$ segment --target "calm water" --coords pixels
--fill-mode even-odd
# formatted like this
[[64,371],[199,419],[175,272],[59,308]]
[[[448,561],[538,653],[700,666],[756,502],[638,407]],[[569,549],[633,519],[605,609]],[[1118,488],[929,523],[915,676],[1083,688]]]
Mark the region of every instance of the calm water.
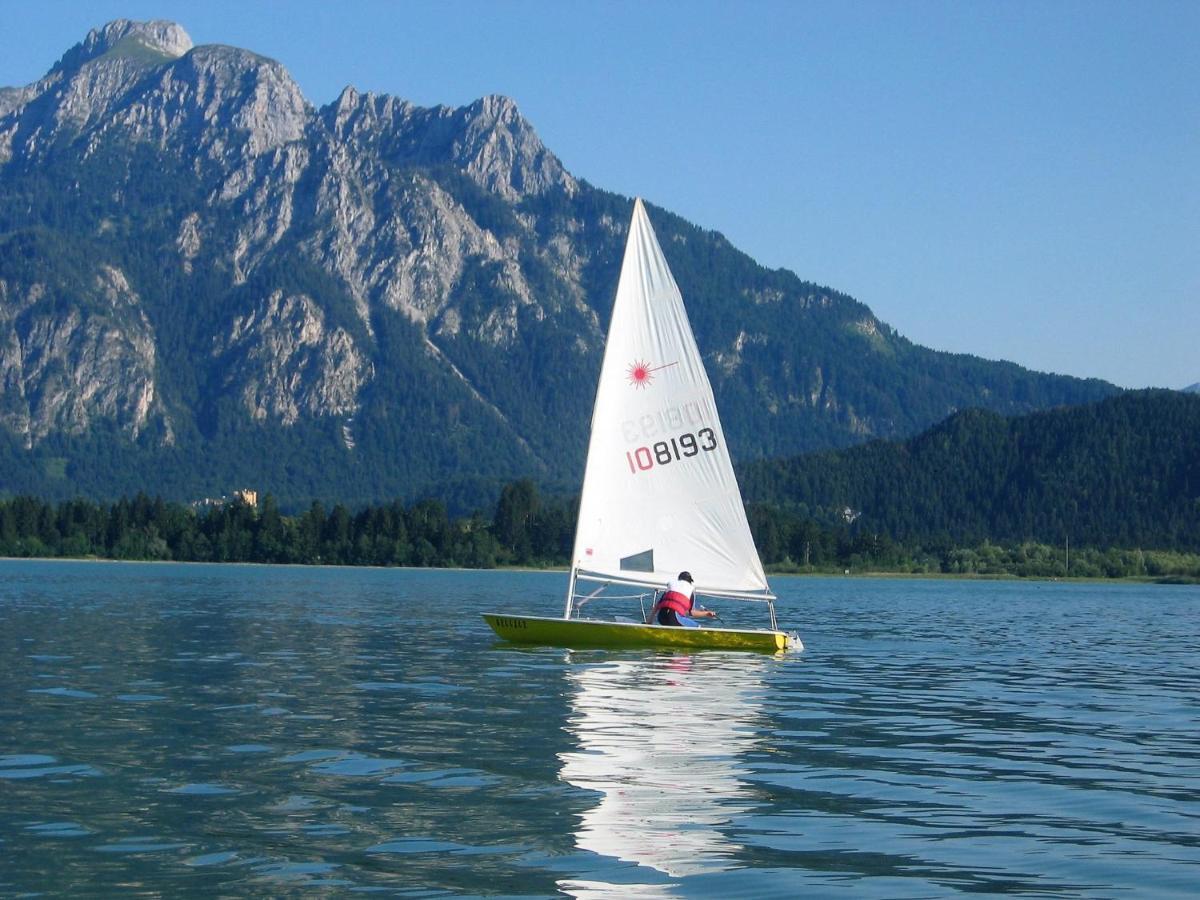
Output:
[[782,623],[801,632],[808,649],[785,657],[518,649],[496,642],[474,611],[484,609],[559,614],[564,575],[70,563],[0,562],[0,894],[288,896],[376,891],[397,896],[941,897],[961,892],[1089,897],[1192,896],[1200,883],[1200,590],[1194,587],[798,579],[776,579]]

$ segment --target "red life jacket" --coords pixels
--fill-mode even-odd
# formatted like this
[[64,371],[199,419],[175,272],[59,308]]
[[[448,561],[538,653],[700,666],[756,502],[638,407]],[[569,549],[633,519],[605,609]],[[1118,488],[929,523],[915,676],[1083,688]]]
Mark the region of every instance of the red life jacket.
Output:
[[693,598],[673,590],[669,590],[664,593],[659,602],[659,608],[674,610],[678,615],[690,616],[693,604]]

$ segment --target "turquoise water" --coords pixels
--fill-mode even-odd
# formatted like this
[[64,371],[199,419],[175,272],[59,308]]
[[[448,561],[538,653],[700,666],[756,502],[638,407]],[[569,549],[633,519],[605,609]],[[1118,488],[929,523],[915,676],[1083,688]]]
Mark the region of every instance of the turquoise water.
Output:
[[394,896],[939,897],[960,893],[1106,897],[1194,896],[1200,873],[1200,594],[1196,587],[776,578],[781,625],[801,631],[806,652],[783,656],[519,649],[494,640],[476,610],[559,614],[565,575],[0,561],[0,895],[305,896],[375,891]]

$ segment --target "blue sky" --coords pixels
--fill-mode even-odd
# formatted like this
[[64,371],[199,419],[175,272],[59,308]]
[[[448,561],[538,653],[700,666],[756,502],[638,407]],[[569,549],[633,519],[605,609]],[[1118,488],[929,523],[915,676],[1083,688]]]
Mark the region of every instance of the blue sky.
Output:
[[1200,56],[1200,2],[753,2],[347,2],[128,2],[42,0],[8,16],[0,85],[34,81],[91,28],[114,18],[165,18],[181,23],[196,42],[243,46],[284,62],[316,106],[332,101],[346,84],[427,104],[462,105],[490,92],[510,95],[569,170],[601,188],[644,197],[726,237],[762,263],[850,293],[908,338],[930,347],[1013,361],[1035,369],[1102,378],[1127,387],[1180,387],[1200,381]]

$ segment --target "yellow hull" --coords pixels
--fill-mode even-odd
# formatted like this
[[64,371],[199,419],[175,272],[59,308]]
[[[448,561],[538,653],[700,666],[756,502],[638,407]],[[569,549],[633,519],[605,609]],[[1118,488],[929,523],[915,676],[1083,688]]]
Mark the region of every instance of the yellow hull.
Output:
[[508,615],[487,613],[482,616],[497,635],[512,642],[577,648],[588,647],[610,648],[641,647],[658,647],[672,649],[715,649],[778,652],[788,649],[793,639],[784,632],[767,630],[673,627],[624,622]]

